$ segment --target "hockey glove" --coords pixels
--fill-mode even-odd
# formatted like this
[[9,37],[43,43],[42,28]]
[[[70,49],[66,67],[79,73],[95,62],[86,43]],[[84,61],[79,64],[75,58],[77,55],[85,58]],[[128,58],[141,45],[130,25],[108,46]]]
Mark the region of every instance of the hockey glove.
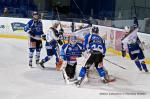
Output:
[[30,31],[28,32],[31,36],[35,37],[35,35],[33,31]]
[[59,45],[63,45],[63,42],[60,40],[58,40]]
[[67,60],[66,55],[62,55],[61,58],[66,61]]
[[126,55],[126,51],[124,50],[122,50],[122,57],[125,57]]
[[42,36],[43,41],[44,40],[46,40],[46,35],[44,33]]
[[103,53],[102,57],[104,58],[105,56]]
[[59,31],[59,34],[62,35],[64,34],[64,29],[61,28]]

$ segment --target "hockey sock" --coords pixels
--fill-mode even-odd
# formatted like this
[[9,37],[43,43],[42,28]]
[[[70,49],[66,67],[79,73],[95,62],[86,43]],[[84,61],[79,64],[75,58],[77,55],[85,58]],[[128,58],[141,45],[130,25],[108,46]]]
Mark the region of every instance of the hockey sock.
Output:
[[145,72],[149,71],[148,70],[146,65],[144,61],[143,62],[142,60],[141,65]]
[[49,61],[52,57],[53,56],[46,56],[45,59],[42,60],[45,62]]
[[103,78],[106,76],[106,73],[104,69],[102,68],[104,67],[99,67],[101,68],[96,68],[100,77]]
[[135,61],[135,63],[139,70],[142,70],[141,66],[140,61]]
[[35,49],[33,48],[29,48],[29,61],[32,61],[33,55]]
[[40,59],[40,52],[36,52],[36,61],[39,61]]
[[85,77],[86,71],[86,67],[82,67],[79,74],[79,77],[83,77],[81,78]]
[[59,59],[60,58],[56,57],[56,64],[59,63]]

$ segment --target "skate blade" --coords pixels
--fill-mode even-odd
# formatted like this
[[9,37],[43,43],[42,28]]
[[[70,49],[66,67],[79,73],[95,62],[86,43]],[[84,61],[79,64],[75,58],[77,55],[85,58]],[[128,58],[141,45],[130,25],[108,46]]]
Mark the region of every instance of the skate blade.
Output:
[[41,68],[39,69],[44,70],[45,67],[43,67],[39,64],[36,64],[38,68]]
[[112,80],[108,80],[108,83],[115,82],[117,80],[115,79],[110,79]]
[[109,83],[117,81],[116,80],[116,78],[114,76],[110,75],[109,75],[108,79],[109,78],[106,83]]
[[67,86],[68,85],[72,85],[76,83],[77,81],[78,80],[74,81],[68,81],[70,80],[66,81]]
[[33,68],[34,68],[36,67],[30,66],[28,67]]
[[150,72],[147,72],[144,71],[140,72],[140,74],[150,74]]
[[83,87],[88,81],[88,77],[87,77],[83,78],[83,79],[79,85],[77,84],[76,86],[79,88]]

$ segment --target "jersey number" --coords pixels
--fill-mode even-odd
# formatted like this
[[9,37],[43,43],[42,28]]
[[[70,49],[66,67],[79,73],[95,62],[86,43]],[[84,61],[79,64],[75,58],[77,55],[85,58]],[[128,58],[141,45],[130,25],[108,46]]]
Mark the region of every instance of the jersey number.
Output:
[[90,47],[93,49],[97,48],[102,49],[102,47],[103,46],[94,44]]

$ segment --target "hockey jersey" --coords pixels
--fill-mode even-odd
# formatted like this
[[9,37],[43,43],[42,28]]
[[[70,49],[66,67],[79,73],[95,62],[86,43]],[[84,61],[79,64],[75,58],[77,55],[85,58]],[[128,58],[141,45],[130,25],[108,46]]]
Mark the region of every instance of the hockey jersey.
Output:
[[28,35],[33,38],[40,39],[41,39],[41,35],[43,34],[43,28],[41,20],[35,21],[33,19],[29,21],[24,28],[24,31],[29,33],[29,31],[32,31],[33,32],[35,36],[33,37],[31,36],[33,35]]
[[60,34],[59,33],[56,29],[52,28],[51,28],[47,31],[46,36],[46,48],[49,48],[50,50],[50,48],[58,46],[58,42],[57,42],[60,38]]
[[128,49],[129,53],[134,54],[140,53],[141,51],[141,43],[139,39],[137,34],[138,28],[136,28],[136,29],[129,34],[129,35],[124,38],[123,38],[122,42],[123,48],[122,46],[123,50],[124,50]]
[[60,55],[63,59],[71,63],[75,63],[77,60],[76,59],[77,57],[81,57],[81,56],[83,49],[83,44],[79,43],[74,44],[76,45],[68,44],[64,44],[62,47]]
[[99,35],[95,34],[87,34],[86,36],[85,34],[84,41],[84,49],[86,50],[90,49],[89,50],[99,51],[103,54],[107,53],[106,52],[105,42]]

